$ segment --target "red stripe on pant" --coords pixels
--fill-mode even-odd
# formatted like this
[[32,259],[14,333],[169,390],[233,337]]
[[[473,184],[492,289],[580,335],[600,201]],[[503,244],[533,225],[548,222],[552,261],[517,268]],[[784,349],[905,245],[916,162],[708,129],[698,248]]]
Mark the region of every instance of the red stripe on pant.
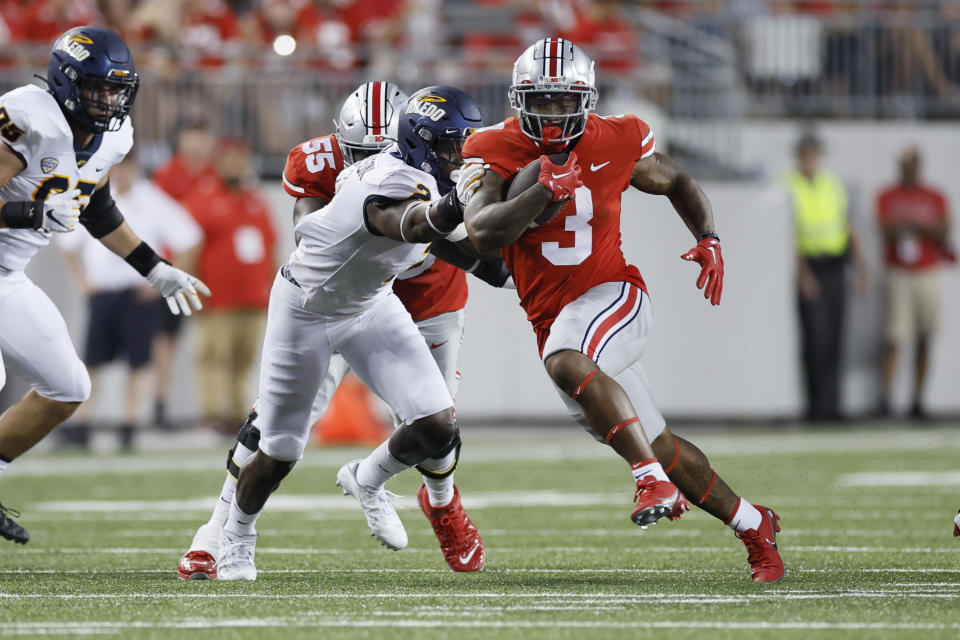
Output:
[[612,327],[629,315],[632,310],[638,295],[636,286],[628,284],[629,290],[627,301],[605,320],[600,325],[595,332],[587,348],[586,355],[593,359],[597,348],[603,341],[604,338]]

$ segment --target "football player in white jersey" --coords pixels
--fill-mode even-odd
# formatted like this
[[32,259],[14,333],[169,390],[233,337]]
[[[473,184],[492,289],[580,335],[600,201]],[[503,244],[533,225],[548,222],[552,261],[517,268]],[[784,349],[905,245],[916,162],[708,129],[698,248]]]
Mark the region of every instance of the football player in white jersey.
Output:
[[[394,143],[407,95],[391,82],[375,81],[365,83],[352,92],[343,103],[336,123],[336,133],[312,139],[294,147],[288,155],[282,179],[285,192],[297,198],[293,210],[294,224],[303,216],[328,204],[335,192],[335,180],[347,167],[385,149]],[[415,289],[394,286],[394,291],[410,312],[440,369],[454,399],[459,382],[457,360],[463,329],[464,316],[458,290],[466,297],[466,283],[453,266],[434,262],[431,256],[421,264],[398,275],[397,281],[417,282]],[[450,467],[438,471],[421,468],[424,484],[417,496],[440,540],[445,559],[454,571],[469,572],[483,569],[484,551],[479,533],[465,512],[453,476],[455,468]],[[209,520],[198,528],[188,549],[178,561],[177,574],[180,579],[216,579],[219,535],[228,514],[240,470],[259,447],[261,417],[256,401],[227,456],[227,473]],[[448,245],[440,248],[444,257],[493,286],[502,287],[508,279],[502,260],[483,262],[471,260]],[[330,400],[349,368],[341,355],[334,354],[313,404],[308,422],[311,426],[325,413]],[[451,304],[460,306],[458,311],[447,312]],[[441,243],[432,243],[431,252],[436,251]],[[422,505],[429,500],[429,512]]]
[[428,243],[448,236],[462,221],[462,213],[450,174],[459,168],[463,139],[482,122],[478,106],[466,93],[451,87],[427,87],[408,99],[399,125],[397,145],[348,167],[340,176],[339,190],[327,206],[303,217],[295,226],[301,242],[277,275],[271,294],[259,383],[260,429],[259,449],[242,468],[219,543],[218,580],[255,580],[256,522],[268,497],[302,456],[309,434],[308,418],[316,392],[329,367],[332,354],[340,353],[353,371],[397,412],[403,424],[366,459],[352,461],[339,470],[336,483],[360,502],[373,536],[395,551],[406,547],[407,535],[383,487],[388,479],[415,465],[441,470],[454,465],[460,442],[449,389],[425,341],[390,285],[398,274],[423,259]]
[[[130,52],[120,37],[104,27],[84,26],[68,30],[55,41],[49,62],[46,89],[29,84],[0,95],[0,233],[0,367],[0,388],[6,364],[30,383],[32,390],[0,417],[0,472],[67,418],[90,394],[90,378],[72,343],[64,319],[48,297],[23,272],[33,255],[49,242],[50,234],[72,232],[81,226],[113,252],[122,257],[164,296],[173,314],[201,308],[199,294],[211,294],[202,282],[165,262],[133,232],[111,198],[108,177],[110,168],[125,156],[134,138],[129,115],[140,82]],[[30,538],[25,530],[11,519],[9,510],[0,507],[0,536],[24,544]]]

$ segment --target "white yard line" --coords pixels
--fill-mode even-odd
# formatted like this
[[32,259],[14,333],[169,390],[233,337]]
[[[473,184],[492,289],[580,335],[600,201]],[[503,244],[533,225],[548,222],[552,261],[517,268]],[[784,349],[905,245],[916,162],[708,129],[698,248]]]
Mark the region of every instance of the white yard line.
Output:
[[[866,553],[957,554],[958,547],[922,547],[908,548],[861,546],[797,545],[791,545],[789,549],[791,553],[808,552]],[[91,548],[33,548],[17,549],[18,554],[163,554],[182,553],[185,548],[119,547]],[[635,548],[625,548],[618,550],[620,554],[679,553],[728,553],[739,549],[733,543],[728,546],[717,547],[707,546],[639,546]],[[366,554],[375,548],[359,546],[351,549],[335,548],[277,548],[269,547],[257,548],[257,554],[300,555],[330,555],[360,553]],[[547,547],[536,547],[536,551],[551,553],[610,553],[610,547],[574,546],[549,546]],[[496,547],[490,551],[499,554],[514,553],[531,554],[531,547]],[[436,548],[423,548],[409,547],[400,553],[436,553]]]
[[18,622],[8,623],[0,628],[0,633],[7,635],[34,633],[86,634],[97,633],[125,632],[134,629],[282,628],[392,628],[539,629],[576,628],[589,629],[650,629],[765,630],[895,630],[928,631],[960,629],[958,624],[895,622],[850,622],[816,621],[776,622],[760,621],[730,622],[642,620],[623,622],[599,620],[593,621],[573,620],[515,621],[498,621],[487,618],[444,620],[414,619],[371,619],[355,620],[343,618],[305,617],[272,617],[267,618],[215,619],[194,619],[178,621],[90,622],[84,621]]
[[952,487],[960,486],[960,471],[925,472],[917,471],[887,471],[885,472],[870,472],[846,474],[839,476],[836,485],[846,487],[943,487],[947,486]]

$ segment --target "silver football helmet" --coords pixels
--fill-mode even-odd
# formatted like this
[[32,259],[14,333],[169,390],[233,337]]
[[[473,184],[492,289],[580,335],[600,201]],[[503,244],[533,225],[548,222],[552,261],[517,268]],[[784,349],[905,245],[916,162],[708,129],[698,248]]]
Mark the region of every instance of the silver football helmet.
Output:
[[522,129],[532,140],[549,143],[565,143],[582,134],[586,125],[588,112],[594,109],[598,98],[595,82],[594,63],[578,46],[564,38],[546,38],[533,43],[516,61],[508,94],[512,108],[517,111]]
[[384,149],[396,140],[399,116],[408,96],[393,83],[382,81],[367,82],[357,88],[343,103],[338,118],[334,121],[336,134],[346,166]]

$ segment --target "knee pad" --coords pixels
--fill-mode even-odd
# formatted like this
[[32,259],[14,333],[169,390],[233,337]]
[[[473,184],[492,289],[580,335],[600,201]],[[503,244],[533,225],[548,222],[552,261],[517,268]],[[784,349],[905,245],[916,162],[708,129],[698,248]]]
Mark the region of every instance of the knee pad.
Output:
[[259,449],[260,431],[254,424],[258,416],[256,408],[250,410],[250,412],[245,423],[238,433],[236,442],[233,447],[229,450],[226,462],[226,467],[229,474],[234,478],[238,478],[240,470],[240,465],[246,460],[236,461],[236,454],[237,444],[241,445],[251,452],[255,452]]
[[59,388],[53,388],[48,385],[34,388],[38,394],[51,400],[66,403],[83,403],[90,397],[92,386],[86,367],[78,359],[75,369],[68,380],[63,380],[63,385]]
[[[424,476],[435,479],[441,479],[449,476],[454,473],[459,460],[460,452],[462,443],[458,429],[456,429],[453,440],[440,452],[429,459],[417,465],[416,469]],[[453,457],[452,463],[448,464],[445,459],[452,453]],[[430,468],[436,466],[446,466],[441,469]],[[430,464],[435,462],[439,464]]]

